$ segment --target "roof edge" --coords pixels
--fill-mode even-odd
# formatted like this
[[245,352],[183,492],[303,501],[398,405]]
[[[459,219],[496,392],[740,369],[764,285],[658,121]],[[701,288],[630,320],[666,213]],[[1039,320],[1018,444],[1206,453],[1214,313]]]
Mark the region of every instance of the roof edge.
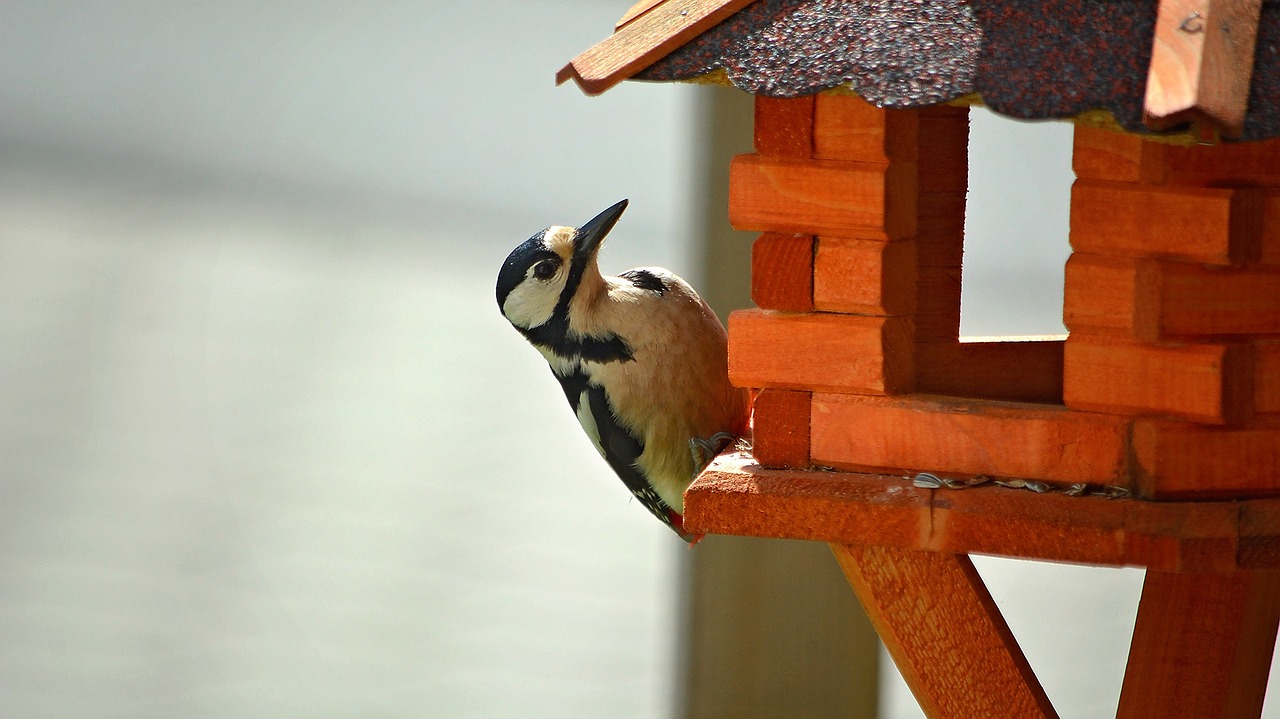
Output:
[[650,2],[638,3],[623,18],[614,34],[578,55],[556,74],[557,86],[573,79],[586,95],[598,95],[632,76],[755,1],[751,0],[667,0],[656,3]]

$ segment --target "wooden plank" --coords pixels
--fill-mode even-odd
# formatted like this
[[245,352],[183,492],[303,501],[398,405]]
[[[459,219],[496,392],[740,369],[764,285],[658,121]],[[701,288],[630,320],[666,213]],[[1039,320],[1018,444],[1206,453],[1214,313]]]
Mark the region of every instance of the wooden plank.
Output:
[[1073,254],[1066,264],[1064,299],[1064,321],[1069,329],[1127,335],[1145,341],[1231,335],[1263,335],[1280,333],[1280,268],[1223,269],[1179,262],[1104,257],[1099,255]]
[[557,73],[556,82],[560,85],[572,78],[588,96],[599,94],[650,65],[748,5],[753,0],[668,0],[653,7],[618,29],[614,34],[581,53]]
[[751,257],[751,298],[761,309],[796,312],[806,312],[814,309],[815,237],[808,235],[797,235],[777,233],[763,233],[753,243]]
[[1262,0],[1159,0],[1144,105],[1144,123],[1155,129],[1165,129],[1187,121],[1212,123],[1226,137],[1238,137],[1242,134],[1252,74],[1254,53]]
[[1280,333],[1280,269],[1223,270],[1180,263],[1161,263],[1158,330],[1161,337],[1268,334]]
[[1076,123],[1074,130],[1072,161],[1074,172],[1079,179],[1120,181],[1134,183],[1139,182],[1157,184],[1163,182],[1165,173],[1164,152],[1167,144],[1147,140],[1136,134],[1116,132],[1089,126],[1083,123]]
[[1256,189],[1158,187],[1080,180],[1071,188],[1070,241],[1074,251],[1109,255],[1170,257],[1216,265],[1239,265],[1258,257],[1263,215],[1263,192]]
[[930,717],[966,718],[1009,717],[1045,718],[1057,715],[968,556],[876,547],[832,544],[833,552],[877,631],[925,714]]
[[1122,566],[1149,566],[1163,571],[1230,572],[1237,568],[1237,538],[1240,534],[1240,560],[1254,567],[1279,568],[1280,499],[1210,502],[1149,501],[1033,492],[988,484],[966,489],[921,489],[900,476],[826,471],[773,470],[762,468],[748,452],[728,452],[720,455],[686,492],[685,524],[689,531],[886,546],[952,553],[978,553],[1055,561]]
[[1062,403],[1063,390],[1063,340],[1036,341],[937,342],[916,344],[916,388],[920,393],[1026,402]]
[[911,237],[915,230],[915,166],[911,163],[866,163],[767,157],[757,154],[736,156],[730,166],[730,220],[735,229],[783,233],[879,236],[891,239]]
[[958,340],[961,310],[961,290],[962,272],[959,267],[918,266],[915,324],[917,342],[953,342]]
[[814,115],[815,103],[814,96],[795,98],[772,98],[757,95],[754,106],[754,146],[757,153],[764,156],[807,159],[813,156],[814,142]]
[[886,316],[911,315],[916,309],[917,279],[915,242],[909,241],[887,242],[857,238],[820,236],[817,241],[816,255],[812,265],[812,305],[819,311]]
[[822,93],[816,96],[813,119],[813,156],[822,159],[868,162],[915,161],[917,153],[917,111],[908,109],[895,110],[879,108],[853,94]]
[[1280,573],[1273,571],[1224,574],[1175,574],[1148,570],[1144,583],[1117,713],[1118,719],[1135,719],[1139,717],[1193,717],[1211,719],[1258,717],[1261,712],[1280,614]]
[[918,139],[917,162],[919,169],[919,193],[948,192],[965,193],[968,189],[968,164],[969,108],[937,105],[918,109]]
[[763,467],[778,469],[796,469],[810,466],[809,456],[810,442],[810,422],[812,395],[808,392],[773,389],[763,389],[753,403],[753,454]]
[[1253,357],[1248,346],[1217,343],[1153,345],[1076,332],[1066,342],[1063,373],[1063,395],[1066,406],[1080,410],[1141,414],[1163,414],[1213,424],[1239,424],[1252,416]]
[[733,383],[741,387],[858,392],[881,394],[908,390],[914,379],[910,318],[825,314],[778,314],[757,310],[742,310],[731,314],[729,320],[729,374]]
[[1147,339],[1158,337],[1158,308],[1160,296],[1160,268],[1155,261],[1073,253],[1066,262],[1064,284],[1064,323],[1069,330],[1116,334]]
[[943,267],[959,269],[962,263],[964,236],[966,192],[921,192],[917,198],[917,227],[916,240],[918,261],[921,267]]
[[1280,341],[1262,341],[1254,344],[1254,411],[1260,414],[1275,413],[1280,412]]
[[1238,143],[1227,143],[1211,146],[1168,146],[1164,151],[1166,181],[1171,184],[1206,186],[1228,183],[1234,185],[1247,184],[1266,187],[1280,186],[1280,137],[1256,142]]
[[815,393],[811,426],[811,459],[815,464],[856,471],[929,472],[967,476],[984,475],[999,477],[1034,478],[1049,482],[1123,484],[1128,480],[1128,417],[1075,411],[1058,406],[922,395],[876,397],[862,395]]
[[1270,496],[1280,494],[1280,426],[1258,426],[1239,428],[1214,428],[1203,425],[1140,417],[1134,422],[1132,442],[1135,465],[1134,490],[1144,497],[1163,498]]
[[1262,215],[1262,224],[1259,242],[1260,246],[1258,264],[1266,266],[1275,266],[1280,265],[1280,189],[1270,188],[1264,192]]

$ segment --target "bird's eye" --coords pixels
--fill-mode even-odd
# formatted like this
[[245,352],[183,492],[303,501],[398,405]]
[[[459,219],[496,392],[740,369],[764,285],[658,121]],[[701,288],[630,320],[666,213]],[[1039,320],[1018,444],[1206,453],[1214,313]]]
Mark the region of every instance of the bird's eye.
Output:
[[535,265],[533,269],[533,273],[536,278],[542,280],[546,280],[552,277],[557,272],[557,264],[551,260],[543,260]]

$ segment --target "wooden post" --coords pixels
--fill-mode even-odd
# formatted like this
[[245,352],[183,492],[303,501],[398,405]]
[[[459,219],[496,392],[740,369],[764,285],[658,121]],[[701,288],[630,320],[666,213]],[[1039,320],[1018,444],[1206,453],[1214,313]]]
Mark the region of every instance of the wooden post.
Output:
[[851,545],[832,544],[833,552],[907,683],[928,718],[985,719],[990,717],[1046,719],[1057,715],[971,561],[964,555]]
[[1256,719],[1261,712],[1280,616],[1280,571],[1242,571],[1229,574],[1176,574],[1147,570],[1117,714],[1118,719],[1194,717],[1201,719]]

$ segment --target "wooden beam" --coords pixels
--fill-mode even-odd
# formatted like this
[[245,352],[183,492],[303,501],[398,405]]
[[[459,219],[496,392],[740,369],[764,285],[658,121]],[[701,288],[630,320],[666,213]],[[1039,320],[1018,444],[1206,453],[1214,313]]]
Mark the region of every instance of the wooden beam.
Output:
[[823,390],[882,394],[909,390],[914,379],[914,372],[910,318],[845,315],[825,313],[793,314],[771,313],[759,310],[743,310],[732,313],[729,320],[729,373],[731,381],[739,387],[788,389],[806,391]]
[[685,493],[685,526],[695,532],[875,545],[961,554],[975,553],[1063,562],[1146,567],[1169,572],[1229,573],[1239,568],[1280,570],[1280,498],[1233,501],[1155,501],[1097,496],[1072,496],[1059,492],[1040,493],[990,484],[960,489],[928,489],[914,486],[911,479],[880,474],[810,470],[772,470],[761,467],[749,452],[722,453]]
[[806,392],[770,389],[760,391],[753,404],[753,454],[765,466],[773,468],[803,469],[809,467],[811,394]]
[[1242,133],[1247,107],[1262,0],[1159,0],[1144,104],[1144,123],[1155,129],[1165,129],[1184,122],[1207,123],[1226,137],[1239,137]]
[[1174,574],[1148,570],[1143,588],[1117,714],[1118,719],[1194,717],[1208,719],[1255,719],[1261,713],[1280,615],[1280,572],[1239,572],[1228,574]]
[[1128,430],[1132,419],[1116,415],[1068,410],[1060,406],[924,395],[879,396],[817,393],[813,402],[811,457],[815,464],[859,471],[932,472],[968,476],[1021,477],[1064,483],[1126,484],[1128,480]]
[[909,240],[890,242],[856,238],[819,236],[811,273],[813,308],[819,311],[884,316],[905,316],[913,314],[916,308],[917,282],[917,263],[915,242]]
[[877,631],[925,714],[930,718],[977,719],[996,717],[1046,719],[1057,715],[987,589],[967,556],[879,547],[833,544],[831,549]]
[[891,239],[910,237],[915,231],[915,165],[911,163],[881,163],[822,160],[803,160],[754,154],[735,157],[731,164],[730,195],[730,219],[735,228],[743,230],[805,234],[853,235]]
[[751,298],[760,309],[793,312],[806,312],[814,310],[815,240],[814,236],[777,233],[763,233],[753,242],[751,256]]
[[999,341],[921,343],[916,345],[916,387],[920,393],[1024,402],[1039,402],[1061,404],[1063,392],[1063,341],[1059,338],[1034,341],[1007,340]]
[[664,57],[672,51],[723,21],[754,0],[667,0],[661,3],[632,8],[614,34],[578,55],[556,74],[556,83],[561,84],[572,79],[589,95],[600,94]]
[[1250,426],[1239,428],[1224,428],[1152,418],[1140,418],[1134,421],[1132,445],[1136,474],[1134,490],[1145,497],[1164,498],[1182,498],[1272,496],[1280,494],[1280,426]]

